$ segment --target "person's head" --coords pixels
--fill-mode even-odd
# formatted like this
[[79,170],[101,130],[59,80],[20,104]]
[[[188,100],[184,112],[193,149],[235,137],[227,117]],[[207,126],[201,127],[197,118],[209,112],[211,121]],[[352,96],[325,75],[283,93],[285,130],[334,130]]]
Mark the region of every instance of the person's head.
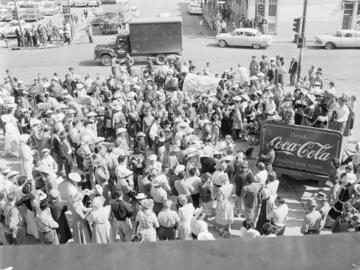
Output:
[[126,160],[126,156],[122,155],[119,155],[118,158],[118,163],[121,164]]
[[285,204],[285,199],[283,198],[279,195],[278,195],[275,200],[276,207],[277,206],[279,206]]
[[184,179],[186,175],[185,171],[182,171],[178,173],[178,177],[181,179]]
[[318,206],[316,200],[312,198],[307,202],[307,207],[309,211],[314,211],[317,207]]
[[272,171],[271,170],[268,174],[268,178],[267,179],[269,183],[270,181],[270,183],[276,180],[277,179],[277,175],[276,172]]
[[166,200],[163,204],[163,209],[165,210],[169,210],[170,209],[172,205],[172,201],[170,200]]
[[253,222],[249,219],[245,219],[247,220],[244,220],[242,224],[245,229],[248,230],[254,227],[254,226]]
[[259,162],[257,165],[257,168],[261,171],[265,170],[265,164],[263,162]]
[[253,174],[251,173],[247,175],[246,180],[247,183],[250,184],[254,182],[255,182],[255,178]]
[[8,193],[6,197],[7,201],[7,203],[11,205],[15,205],[16,200],[16,196],[14,192],[9,192],[11,193]]
[[254,149],[255,148],[251,147],[249,148],[245,151],[246,158],[247,157],[248,158],[252,158],[253,157]]
[[115,200],[121,200],[123,198],[122,191],[119,189],[118,189],[112,193],[112,198]]
[[246,161],[242,161],[241,163],[240,161],[239,168],[240,173],[247,172],[249,168],[248,166],[248,162]]
[[329,85],[330,89],[331,88],[335,86],[334,82],[330,82]]
[[195,176],[197,172],[197,168],[193,167],[195,168],[192,168],[189,170],[190,176]]
[[17,180],[17,182],[18,186],[22,186],[26,183],[27,177],[25,176],[19,176]]
[[47,198],[46,198],[40,201],[40,209],[41,211],[45,210],[48,206],[48,202],[49,203]]

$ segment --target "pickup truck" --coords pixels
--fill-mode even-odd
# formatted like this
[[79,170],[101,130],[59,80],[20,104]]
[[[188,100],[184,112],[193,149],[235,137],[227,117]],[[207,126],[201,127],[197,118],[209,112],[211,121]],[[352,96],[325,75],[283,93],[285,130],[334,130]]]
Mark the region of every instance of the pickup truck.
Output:
[[128,52],[135,60],[140,59],[144,59],[148,57],[152,58],[159,65],[164,64],[167,58],[176,55],[181,55],[182,51],[182,19],[179,17],[166,18],[156,17],[158,18],[134,19],[129,23],[129,31],[124,31],[117,36],[114,43],[103,45],[97,45],[94,50],[95,58],[100,60],[103,65],[110,66],[112,57],[116,57],[119,62]]

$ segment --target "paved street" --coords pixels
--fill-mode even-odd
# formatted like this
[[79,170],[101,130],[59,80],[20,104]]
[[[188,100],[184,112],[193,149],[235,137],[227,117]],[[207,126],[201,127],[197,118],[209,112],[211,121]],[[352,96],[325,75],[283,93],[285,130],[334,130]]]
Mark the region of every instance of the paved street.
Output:
[[[187,11],[187,1],[175,0],[130,0],[130,5],[139,7],[140,17],[151,17],[156,16],[160,13],[181,14],[183,18],[183,55],[184,59],[191,59],[201,72],[206,62],[210,62],[212,71],[219,73],[228,68],[234,67],[238,64],[248,65],[253,54],[259,57],[263,54],[270,56],[281,55],[288,64],[291,57],[298,56],[298,51],[294,44],[275,39],[274,44],[266,50],[257,50],[237,48],[218,48],[210,30],[205,24],[200,34],[199,22],[200,16],[188,16]],[[89,72],[93,74],[98,73],[105,75],[109,74],[111,68],[102,66],[97,62],[93,60],[93,50],[96,44],[107,43],[115,36],[94,36],[94,44],[87,43],[87,37],[80,32],[74,44],[49,49],[12,51],[4,48],[0,48],[0,71],[3,75],[5,69],[10,69],[15,75],[27,83],[31,82],[38,71],[45,76],[51,76],[54,71],[63,77],[69,66],[75,67],[77,73],[84,74]],[[360,62],[355,60],[360,59],[360,50],[334,50],[330,51],[308,48],[305,52],[303,69],[307,71],[311,64],[322,67],[327,81],[331,80],[335,82],[338,93],[345,93],[358,96],[360,81],[358,74],[360,67]],[[290,209],[287,235],[296,235],[300,234],[299,228],[305,212],[301,200],[320,190],[314,182],[298,182],[287,179],[281,179],[280,193],[287,199]],[[355,129],[350,141],[360,138],[360,129]],[[18,166],[18,163],[12,160],[5,160],[2,165]],[[356,119],[359,119],[360,111],[359,105],[356,110]],[[113,10],[114,6],[104,6],[104,10]],[[237,234],[236,230],[232,233]]]

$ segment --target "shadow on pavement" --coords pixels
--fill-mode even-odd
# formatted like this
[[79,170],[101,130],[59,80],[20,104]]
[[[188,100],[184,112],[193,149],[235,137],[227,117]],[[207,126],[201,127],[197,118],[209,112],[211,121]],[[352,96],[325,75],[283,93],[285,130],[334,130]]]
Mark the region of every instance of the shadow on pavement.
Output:
[[102,66],[102,64],[98,61],[93,59],[91,60],[85,60],[80,62],[79,65],[80,66]]

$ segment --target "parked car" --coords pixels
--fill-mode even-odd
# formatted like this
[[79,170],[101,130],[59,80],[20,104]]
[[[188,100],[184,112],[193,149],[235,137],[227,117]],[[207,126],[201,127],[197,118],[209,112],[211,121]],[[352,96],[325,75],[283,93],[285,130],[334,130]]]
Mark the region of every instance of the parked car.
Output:
[[119,24],[120,22],[120,18],[117,12],[105,12],[107,13],[99,14],[101,15],[95,17],[90,23],[93,26],[98,26],[110,20],[114,21],[113,20],[118,17],[119,17]]
[[22,19],[26,21],[37,21],[43,19],[44,19],[44,15],[42,11],[42,9],[40,3],[34,2],[25,2],[21,4],[20,5],[19,9],[20,9],[19,13],[21,18]]
[[74,3],[74,7],[84,7],[88,6],[88,1],[86,0],[75,0]]
[[268,35],[264,35],[260,33],[257,29],[249,28],[239,28],[229,33],[221,33],[216,36],[217,43],[221,47],[232,46],[251,47],[255,49],[265,48],[271,45],[272,41],[272,36]]
[[188,6],[188,13],[191,15],[202,15],[203,13],[202,9],[201,4],[200,2],[191,2]]
[[[11,20],[6,28],[5,28],[3,33],[6,38],[12,38],[16,37],[15,30],[18,29],[19,29],[19,25],[18,20],[12,20],[12,22]],[[21,27],[23,31],[27,29],[31,29],[31,24],[26,23],[24,20],[20,20]]]
[[51,16],[59,13],[60,11],[59,6],[58,6],[53,2],[45,2],[42,7],[42,11],[45,16]]
[[5,32],[4,32],[5,30],[8,26],[9,25],[5,22],[0,22],[0,38],[3,38],[5,36]]
[[100,4],[100,1],[96,0],[88,0],[88,6],[91,7],[95,7],[100,6],[101,2]]
[[8,8],[0,8],[0,21],[10,21],[14,18],[13,17],[12,11]]
[[315,36],[315,45],[318,46],[324,47],[329,50],[331,49],[338,48],[360,48],[360,31],[352,30],[338,30],[335,35],[319,35]]

